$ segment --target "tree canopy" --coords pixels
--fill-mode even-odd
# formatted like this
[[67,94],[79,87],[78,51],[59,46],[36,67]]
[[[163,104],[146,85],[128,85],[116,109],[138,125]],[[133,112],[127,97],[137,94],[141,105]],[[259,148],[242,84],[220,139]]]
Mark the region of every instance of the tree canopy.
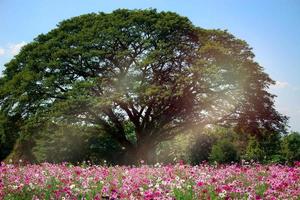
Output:
[[[1,114],[6,119],[18,120],[15,130],[19,136],[31,136],[38,132],[45,123],[61,123],[87,126],[109,135],[124,148],[140,159],[150,149],[162,141],[170,139],[189,128],[211,125],[232,126],[241,131],[257,135],[263,130],[283,132],[286,124],[286,117],[277,112],[274,107],[274,96],[267,91],[274,82],[254,59],[254,54],[246,42],[236,38],[225,30],[208,30],[194,26],[188,19],[172,12],[158,12],[152,9],[146,10],[128,10],[122,9],[109,13],[95,13],[78,16],[61,22],[57,27],[46,34],[41,34],[32,42],[23,47],[20,53],[7,64],[0,81],[0,98]],[[12,134],[11,131],[2,135]]]

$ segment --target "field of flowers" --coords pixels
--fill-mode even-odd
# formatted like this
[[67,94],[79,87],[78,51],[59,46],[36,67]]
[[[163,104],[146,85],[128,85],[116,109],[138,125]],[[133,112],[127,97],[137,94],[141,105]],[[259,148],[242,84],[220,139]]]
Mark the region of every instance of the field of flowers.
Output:
[[109,167],[93,165],[74,166],[67,164],[56,164],[26,165],[22,166],[2,163],[0,167],[0,199],[68,199],[166,199],[276,199],[300,199],[300,165],[292,167],[279,165],[258,165],[241,166],[237,165],[217,166],[206,165],[192,166],[181,164],[161,166],[159,163],[154,166],[142,165],[138,167],[133,167],[119,166]]

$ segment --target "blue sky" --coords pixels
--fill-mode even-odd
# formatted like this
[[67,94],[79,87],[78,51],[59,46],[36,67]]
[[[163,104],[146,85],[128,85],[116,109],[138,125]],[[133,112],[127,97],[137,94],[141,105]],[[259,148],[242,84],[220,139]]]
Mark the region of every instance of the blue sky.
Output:
[[264,67],[266,72],[278,83],[271,88],[271,92],[277,95],[276,102],[277,109],[282,113],[290,117],[290,125],[292,130],[300,131],[300,37],[300,0],[208,0],[204,1],[198,0],[114,0],[107,1],[101,0],[31,0],[27,1],[21,0],[0,0],[0,70],[3,71],[3,65],[11,59],[19,50],[21,46],[31,41],[38,35],[42,33],[46,33],[55,27],[61,20],[82,14],[93,12],[110,12],[119,8],[137,9],[148,8],[155,8],[159,10],[174,11],[181,15],[186,16],[196,25],[205,28],[214,28],[226,29],[239,38],[246,40],[253,49],[256,56],[256,60]]

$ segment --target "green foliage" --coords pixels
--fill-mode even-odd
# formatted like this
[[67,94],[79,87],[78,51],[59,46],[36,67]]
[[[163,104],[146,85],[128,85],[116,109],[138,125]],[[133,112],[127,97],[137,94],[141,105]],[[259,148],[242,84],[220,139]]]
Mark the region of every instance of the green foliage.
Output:
[[135,144],[137,144],[137,140],[135,132],[135,127],[133,123],[129,121],[127,121],[124,125],[124,129],[125,135],[127,139],[128,140],[133,144],[137,145]]
[[299,161],[300,159],[300,133],[296,132],[291,132],[291,133],[283,137],[282,144],[282,154],[286,160],[287,161],[290,163],[291,163],[294,161]]
[[13,149],[15,143],[18,137],[19,129],[18,125],[18,121],[14,121],[14,118],[11,118],[6,116],[1,113],[0,116],[0,160],[2,160],[6,158],[10,153]]
[[55,163],[68,162],[76,163],[77,162],[81,162],[87,159],[88,153],[87,137],[86,134],[82,134],[82,130],[78,128],[70,126],[53,126],[47,128],[45,132],[40,133],[41,136],[37,138],[35,147],[33,148],[33,152],[36,158],[37,162],[46,162],[46,161]]
[[212,162],[223,163],[227,163],[234,162],[238,161],[238,153],[235,147],[232,142],[231,142],[226,139],[221,139],[223,140],[220,140],[215,144],[212,146],[211,154],[210,152],[209,160]]
[[181,189],[175,188],[173,190],[173,194],[174,192],[175,199],[180,200],[192,200],[196,199],[195,193],[191,185],[187,185],[186,188]]
[[112,138],[108,135],[94,134],[92,134],[92,136],[88,138],[88,142],[87,146],[89,147],[88,152],[89,150],[88,156],[88,160],[89,160],[94,163],[109,164],[122,164],[124,163],[124,159],[123,157],[124,153],[124,149]]
[[[70,125],[87,125],[94,128],[99,128],[120,146],[140,159],[161,142],[169,140],[189,129],[199,126],[203,127],[209,124],[232,126],[247,133],[259,134],[262,128],[269,131],[284,132],[287,119],[274,109],[273,95],[267,90],[274,82],[254,60],[254,54],[246,42],[236,38],[226,31],[216,30],[206,30],[195,26],[186,18],[172,12],[158,12],[152,9],[146,10],[132,10],[120,9],[110,13],[86,14],[63,21],[57,27],[46,34],[41,34],[32,42],[23,47],[20,53],[8,63],[0,80],[0,109],[6,118],[13,118],[19,122],[20,131],[19,135],[26,139],[19,141],[31,141],[39,131],[38,127],[46,122],[63,123]],[[81,139],[72,135],[56,133],[60,136]],[[35,144],[28,143],[28,148]]]
[[194,164],[198,164],[204,161],[208,161],[213,145],[216,143],[217,139],[216,135],[210,134],[201,134],[198,136],[196,136],[195,141],[196,142],[192,145],[190,155],[191,153],[191,163]]
[[281,140],[282,136],[280,133],[276,132],[263,132],[262,136],[259,140],[261,148],[263,151],[265,155],[265,161],[272,161],[279,159],[280,155],[281,145]]
[[265,153],[264,152],[261,148],[260,144],[259,143],[255,137],[250,137],[250,139],[247,146],[246,150],[246,154],[243,157],[244,159],[249,161],[251,160],[256,161],[260,161],[260,162],[264,160]]
[[267,163],[271,163],[272,164],[276,163],[277,164],[285,164],[286,160],[285,157],[280,153],[282,152],[279,152],[275,154],[270,156],[269,159],[266,160]]
[[255,189],[256,193],[259,197],[263,197],[265,192],[266,192],[269,186],[267,183],[264,183],[257,185]]
[[195,133],[198,131],[195,131],[194,135],[196,135],[193,139],[191,143],[191,148],[190,153],[191,157],[190,159],[192,164],[197,164],[204,160],[208,161],[209,159],[209,155],[211,154],[212,146],[216,144],[217,142],[221,141],[226,140],[233,144],[235,149],[236,149],[238,155],[243,155],[245,151],[245,147],[247,143],[247,135],[238,133],[236,132],[231,128],[226,128],[218,126],[216,126],[206,129],[203,130],[203,133],[199,134]]
[[299,153],[299,145],[297,137],[297,133],[291,133],[287,135],[283,136],[278,133],[274,132],[263,132],[263,134],[259,137],[250,136],[247,147],[245,152],[242,157],[243,159],[257,161],[263,163],[283,163],[287,161],[291,163],[300,158],[297,155],[297,150]]
[[108,164],[112,164],[120,160],[121,151],[121,147],[113,140],[108,136],[100,132],[95,132],[95,130],[90,130],[89,127],[84,126],[80,126],[60,124],[50,124],[44,131],[39,132],[39,137],[36,138],[36,144],[33,149],[33,153],[37,162],[47,162],[58,163],[65,162],[76,163],[86,161],[90,161],[93,163],[103,163],[104,161]]
[[190,163],[190,157],[189,153],[192,142],[193,144],[193,139],[191,135],[191,133],[186,131],[186,132],[177,136],[170,140],[162,142],[156,148],[155,155],[155,161],[161,163],[176,163],[181,160],[187,162],[185,163]]

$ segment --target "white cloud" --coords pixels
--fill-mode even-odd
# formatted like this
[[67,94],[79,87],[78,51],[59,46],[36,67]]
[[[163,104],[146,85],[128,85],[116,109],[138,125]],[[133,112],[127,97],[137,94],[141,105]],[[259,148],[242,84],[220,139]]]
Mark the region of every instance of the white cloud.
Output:
[[2,48],[0,48],[0,56],[4,55],[5,54],[5,50]]
[[22,42],[15,44],[10,44],[9,46],[9,50],[10,54],[14,56],[14,55],[18,54],[20,50],[23,46],[27,44],[26,42],[22,41]]
[[287,88],[289,85],[289,83],[287,82],[276,81],[274,86],[273,84],[271,87],[271,88],[276,89],[280,89]]

